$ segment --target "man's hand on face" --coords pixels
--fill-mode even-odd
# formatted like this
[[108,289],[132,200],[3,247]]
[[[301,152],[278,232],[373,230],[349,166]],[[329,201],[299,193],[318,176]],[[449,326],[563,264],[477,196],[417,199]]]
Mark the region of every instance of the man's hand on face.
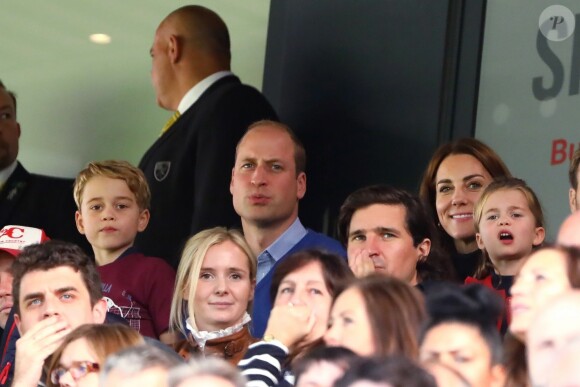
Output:
[[348,258],[348,263],[350,268],[356,277],[359,278],[367,276],[371,274],[375,273],[375,267],[372,258],[370,258],[367,250],[363,249],[355,252],[354,256]]
[[13,385],[14,387],[37,386],[38,382],[42,376],[42,370],[45,359],[49,357],[58,347],[66,336],[71,330],[67,322],[56,316],[52,316],[39,322],[27,332],[18,339],[16,343],[16,356],[15,360],[16,364]]

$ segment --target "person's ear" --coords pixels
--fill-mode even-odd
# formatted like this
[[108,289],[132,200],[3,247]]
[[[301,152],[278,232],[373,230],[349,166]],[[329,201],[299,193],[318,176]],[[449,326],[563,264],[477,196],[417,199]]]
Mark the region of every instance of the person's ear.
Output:
[[483,241],[483,240],[480,233],[476,233],[475,235],[476,237],[476,241],[479,249],[483,250],[485,247]]
[[542,227],[536,227],[533,242],[533,246],[537,246],[542,244],[545,238],[545,229]]
[[83,221],[81,212],[77,210],[75,213],[75,221],[77,229],[79,232],[79,233],[84,235],[85,234],[84,229]]
[[428,256],[430,252],[431,244],[431,240],[427,238],[426,238],[418,244],[416,248],[418,253],[418,258],[424,257],[426,259]]
[[569,201],[570,209],[572,213],[576,211],[577,209],[576,191],[574,188],[570,188],[569,191]]
[[171,63],[177,63],[181,57],[183,53],[183,43],[178,36],[172,34],[172,35],[169,36],[168,48],[168,56],[170,60]]
[[147,226],[150,219],[150,210],[146,209],[140,212],[138,223],[138,232],[141,232],[145,230]]
[[93,319],[93,323],[96,324],[100,324],[105,322],[107,310],[107,304],[104,298],[100,298],[95,304],[92,309]]
[[305,172],[300,172],[297,177],[297,198],[298,200],[302,199],[305,195],[306,191],[306,176]]
[[[21,320],[18,313],[17,315],[15,312],[14,317],[14,321],[16,325],[21,337],[23,334],[23,333],[21,329]],[[9,327],[5,327],[8,329],[9,329]]]
[[230,184],[230,194],[232,194],[233,196],[234,182],[235,167],[233,168],[232,169]]

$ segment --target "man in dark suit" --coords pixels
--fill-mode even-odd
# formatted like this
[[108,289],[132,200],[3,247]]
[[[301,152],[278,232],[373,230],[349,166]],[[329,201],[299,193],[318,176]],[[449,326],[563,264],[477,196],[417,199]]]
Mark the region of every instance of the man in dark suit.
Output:
[[76,209],[72,194],[73,180],[39,175],[29,173],[17,160],[21,130],[20,125],[17,120],[16,98],[15,94],[7,89],[0,80],[0,228],[9,225],[21,225],[34,227],[42,229],[54,239],[60,239],[79,244],[87,251],[88,246],[76,229],[74,215]]
[[144,171],[152,192],[151,219],[148,229],[137,237],[136,244],[145,254],[165,258],[172,266],[177,267],[183,242],[190,236],[208,227],[239,225],[239,218],[234,211],[228,189],[236,145],[250,124],[261,119],[276,119],[276,114],[265,98],[254,88],[241,84],[240,80],[230,72],[230,43],[228,30],[222,19],[215,12],[200,6],[185,6],[169,14],[158,27],[150,53],[152,58],[152,80],[159,106],[167,110],[174,111],[179,117],[170,127],[166,127],[159,138],[144,155],[138,167]]

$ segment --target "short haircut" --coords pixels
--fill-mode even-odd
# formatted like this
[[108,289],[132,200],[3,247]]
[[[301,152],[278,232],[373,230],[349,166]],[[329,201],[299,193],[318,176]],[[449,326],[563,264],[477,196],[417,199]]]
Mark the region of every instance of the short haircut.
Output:
[[368,358],[362,358],[352,364],[342,377],[335,382],[334,387],[347,387],[359,381],[367,381],[386,386],[397,387],[438,387],[434,377],[416,363],[405,356],[394,354],[388,357]]
[[574,152],[570,162],[568,173],[569,181],[572,189],[577,190],[578,188],[578,169],[580,162],[580,148],[579,148],[574,151]]
[[[517,190],[523,194],[530,210],[535,219],[535,227],[545,227],[544,217],[542,207],[538,198],[532,189],[528,186],[524,180],[512,177],[500,177],[491,182],[484,190],[475,205],[473,214],[475,231],[478,233],[480,232],[480,223],[484,216],[483,212],[486,204],[492,194],[501,191]],[[474,277],[478,279],[482,279],[490,275],[494,268],[486,249],[483,249],[482,258],[478,265],[475,272]]]
[[452,270],[451,262],[446,255],[442,254],[438,235],[433,221],[424,205],[417,196],[401,189],[386,185],[371,185],[357,190],[349,195],[341,206],[338,219],[338,236],[344,246],[348,246],[348,241],[350,230],[350,224],[355,212],[359,210],[376,204],[387,205],[402,205],[405,210],[405,228],[411,235],[415,248],[425,239],[429,239],[431,243],[431,250],[428,257],[417,262],[417,267],[418,276],[421,281],[448,279]]
[[227,26],[221,17],[213,11],[205,7],[198,5],[186,5],[170,13],[165,20],[167,20],[175,17],[181,19],[183,28],[180,32],[185,35],[184,38],[193,44],[197,50],[202,50],[220,59],[229,65],[231,58],[230,38]]
[[80,212],[82,203],[84,190],[89,180],[98,176],[122,180],[125,182],[130,190],[135,196],[137,204],[141,210],[150,208],[151,193],[146,179],[143,173],[140,169],[135,167],[128,162],[116,160],[90,162],[77,176],[74,185],[74,197],[77,207]]
[[76,245],[66,242],[52,240],[41,244],[31,245],[24,248],[18,258],[13,264],[12,269],[14,278],[13,283],[13,288],[14,310],[16,314],[20,314],[20,303],[21,283],[24,276],[28,273],[36,271],[46,271],[61,267],[69,267],[80,274],[83,281],[89,293],[91,306],[94,306],[102,297],[101,283],[99,274],[93,261]]
[[[474,138],[463,138],[442,145],[435,151],[427,166],[421,181],[419,191],[419,195],[421,199],[428,207],[432,217],[435,221],[439,221],[435,205],[436,201],[436,176],[442,162],[448,157],[452,155],[468,155],[473,157],[479,161],[492,178],[497,178],[503,176],[511,176],[510,171],[496,152],[490,147],[484,143]],[[442,230],[441,231],[445,248],[454,250],[453,240],[447,233]]]
[[426,297],[426,303],[429,314],[429,318],[423,328],[420,337],[420,343],[424,340],[430,330],[442,324],[449,323],[462,324],[476,329],[488,347],[491,357],[490,362],[492,366],[501,363],[503,354],[502,338],[497,328],[497,322],[503,312],[504,307],[502,301],[494,291],[480,284],[473,284],[462,286],[450,283],[436,283],[429,291]]
[[99,379],[99,385],[104,387],[108,385],[107,380],[111,372],[115,371],[126,377],[131,377],[140,372],[153,368],[161,368],[167,370],[184,363],[177,353],[172,353],[170,347],[166,350],[160,348],[160,347],[149,344],[144,344],[137,346],[129,347],[108,357],[100,374]]
[[78,327],[66,336],[62,343],[52,356],[48,357],[45,362],[48,377],[47,380],[47,387],[55,386],[50,379],[51,372],[60,366],[61,357],[63,352],[70,343],[79,339],[84,339],[98,359],[98,364],[102,365],[108,356],[125,348],[137,345],[144,344],[144,339],[136,330],[128,326],[117,324],[86,324]]
[[[184,322],[188,318],[195,322],[195,302],[185,302],[184,294],[187,294],[189,300],[195,300],[195,296],[200,273],[204,259],[209,249],[213,246],[219,245],[227,241],[232,242],[244,252],[248,260],[250,280],[254,281],[256,277],[257,267],[257,260],[241,233],[237,230],[231,230],[221,227],[217,227],[204,230],[189,238],[185,245],[179,264],[176,276],[175,291],[171,302],[170,325],[173,329],[177,328],[182,334],[187,335],[187,330]],[[252,303],[251,300],[248,304],[247,312],[251,310]]]
[[229,381],[234,387],[245,387],[247,381],[246,379],[237,368],[222,359],[209,357],[203,358],[200,357],[196,358],[192,358],[188,364],[183,364],[175,367],[170,370],[168,376],[168,387],[177,387],[181,383],[191,378],[199,376],[214,376]]
[[[294,145],[294,156],[296,171],[296,175],[306,171],[306,153],[304,145],[292,129],[288,126],[282,123],[276,121],[268,120],[261,120],[251,124],[247,129],[246,134],[252,130],[259,127],[263,127],[267,126],[276,128],[287,134],[290,138]],[[241,143],[244,139],[246,135],[244,135],[237,144],[236,149],[236,155],[235,157],[237,161],[238,149]]]
[[426,312],[423,297],[419,290],[398,279],[378,274],[372,274],[366,277],[358,278],[334,297],[335,302],[342,292],[351,289],[357,289],[364,301],[364,305],[373,335],[377,356],[388,356],[394,354],[400,354],[413,358],[417,358],[419,353],[418,346],[418,338],[422,324],[426,318]]
[[13,101],[15,114],[16,114],[17,106],[17,101],[16,94],[12,91],[8,89],[7,88],[4,83],[0,80],[0,88],[4,89],[8,94],[12,100]]

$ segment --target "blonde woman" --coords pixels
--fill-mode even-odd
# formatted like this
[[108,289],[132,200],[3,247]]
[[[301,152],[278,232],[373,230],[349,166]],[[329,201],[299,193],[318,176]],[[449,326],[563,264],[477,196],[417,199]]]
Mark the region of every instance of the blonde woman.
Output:
[[186,339],[176,344],[176,349],[180,355],[186,359],[197,353],[221,357],[235,365],[242,357],[249,345],[255,341],[249,331],[250,316],[247,312],[251,309],[255,285],[256,269],[256,259],[240,232],[218,227],[202,231],[190,238],[185,245],[176,276],[176,285],[171,307],[170,326],[181,333]]

